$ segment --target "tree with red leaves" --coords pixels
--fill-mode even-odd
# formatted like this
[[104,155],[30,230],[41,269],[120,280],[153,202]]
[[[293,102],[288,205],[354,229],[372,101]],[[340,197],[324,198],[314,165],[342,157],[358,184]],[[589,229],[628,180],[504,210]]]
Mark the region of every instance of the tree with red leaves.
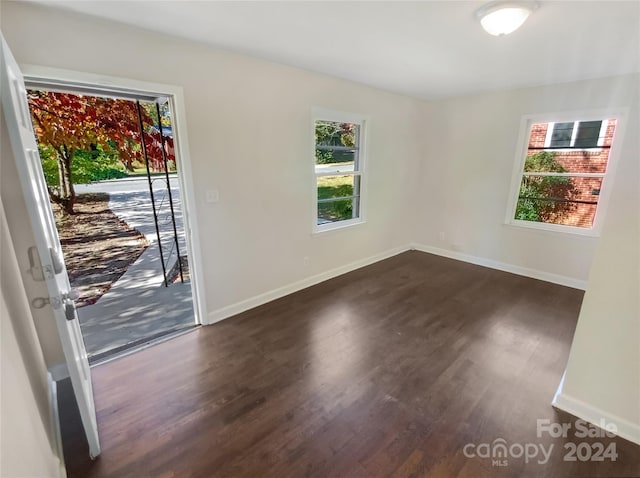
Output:
[[[145,161],[140,143],[144,137],[150,167],[157,170],[163,168],[162,144],[159,130],[153,127],[153,120],[144,108],[140,108],[140,117],[136,102],[126,100],[43,91],[28,91],[28,100],[37,138],[41,145],[49,147],[54,150],[57,156],[59,183],[58,187],[48,187],[51,200],[59,204],[67,214],[74,214],[75,193],[72,177],[73,158],[77,151],[94,149],[99,145],[106,151],[115,150],[127,171],[133,171],[133,161]],[[173,155],[173,144],[171,138],[165,138],[165,150],[168,160],[176,161]],[[144,131],[144,136],[139,125],[141,115]]]

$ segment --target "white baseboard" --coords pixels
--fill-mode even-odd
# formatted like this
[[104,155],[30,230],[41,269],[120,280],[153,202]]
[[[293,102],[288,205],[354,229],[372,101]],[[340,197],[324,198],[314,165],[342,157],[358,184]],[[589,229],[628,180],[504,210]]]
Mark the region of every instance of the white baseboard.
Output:
[[554,398],[552,402],[552,406],[568,413],[595,425],[600,426],[601,421],[613,424],[617,427],[617,431],[616,435],[632,442],[640,445],[640,425],[607,412],[580,400],[565,394],[559,391]]
[[209,312],[207,316],[207,326],[238,314],[245,311],[272,301],[308,287],[309,287],[352,271],[410,250],[410,245],[395,248],[339,267],[295,282],[261,294],[231,305]]
[[545,281],[582,290],[586,290],[586,281],[514,265],[430,246],[415,243],[395,248],[387,251],[325,272],[278,288],[208,313],[206,325],[210,325],[250,309],[327,280],[399,254],[408,250],[416,250],[511,273]]
[[431,246],[414,243],[411,248],[416,250],[433,254],[478,265],[511,273],[545,281],[581,290],[586,290],[587,281],[577,279],[524,267],[514,265],[471,255],[460,252],[443,249]]

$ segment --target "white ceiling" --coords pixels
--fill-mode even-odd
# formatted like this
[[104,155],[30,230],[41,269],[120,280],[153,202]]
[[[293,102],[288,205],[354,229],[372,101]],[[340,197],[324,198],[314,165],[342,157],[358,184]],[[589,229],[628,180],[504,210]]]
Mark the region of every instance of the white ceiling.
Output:
[[548,84],[631,73],[640,71],[640,1],[540,1],[540,7],[518,31],[506,37],[494,37],[483,32],[473,13],[484,1],[364,2],[289,2],[93,1],[65,1],[38,1],[55,8],[62,8],[201,42],[222,48],[416,97],[428,99],[462,95],[491,90]]

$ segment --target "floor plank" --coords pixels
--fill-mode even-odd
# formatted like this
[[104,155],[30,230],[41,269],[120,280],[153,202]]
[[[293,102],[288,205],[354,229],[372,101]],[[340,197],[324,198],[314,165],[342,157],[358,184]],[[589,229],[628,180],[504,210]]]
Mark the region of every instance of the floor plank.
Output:
[[[536,436],[536,420],[541,417],[568,424],[576,419],[549,406],[565,366],[583,295],[580,291],[422,253],[411,251],[325,282],[213,325],[205,327],[129,356],[92,368],[103,454],[92,464],[77,439],[79,430],[69,409],[63,417],[65,435],[76,435],[67,442],[67,463],[70,477],[422,477],[640,477],[640,447],[619,438],[588,440],[615,444],[618,455],[616,462],[563,462],[566,442],[580,443],[572,434],[567,439]],[[507,466],[493,466],[491,459],[465,456],[465,444],[491,443],[501,437],[510,445],[530,443],[554,447],[547,463],[509,457]]]

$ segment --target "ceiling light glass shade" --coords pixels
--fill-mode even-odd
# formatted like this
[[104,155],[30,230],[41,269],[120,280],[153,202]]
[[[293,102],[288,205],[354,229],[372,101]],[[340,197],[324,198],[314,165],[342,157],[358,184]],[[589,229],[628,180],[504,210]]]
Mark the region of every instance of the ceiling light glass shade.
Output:
[[497,36],[509,34],[518,29],[527,19],[533,10],[537,8],[537,2],[492,2],[480,8],[475,14],[480,20],[481,25],[489,34]]

